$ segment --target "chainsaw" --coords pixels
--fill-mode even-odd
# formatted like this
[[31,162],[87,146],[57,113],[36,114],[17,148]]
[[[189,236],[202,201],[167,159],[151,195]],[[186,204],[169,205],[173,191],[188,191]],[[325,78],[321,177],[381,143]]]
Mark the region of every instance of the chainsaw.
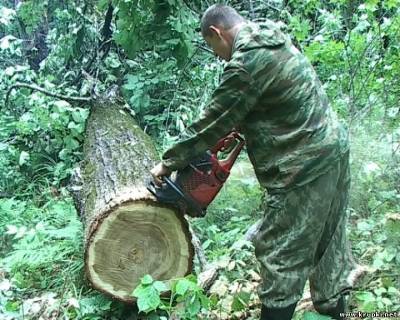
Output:
[[[181,212],[193,217],[201,217],[205,216],[207,207],[211,203],[218,193],[229,176],[232,167],[245,143],[243,138],[235,129],[223,138],[218,141],[215,146],[190,162],[188,166],[171,174],[171,177],[164,177],[161,186],[156,185],[153,181],[149,182],[147,189],[156,197],[159,202],[173,205],[179,208]],[[229,153],[221,161],[218,157],[222,153]]]

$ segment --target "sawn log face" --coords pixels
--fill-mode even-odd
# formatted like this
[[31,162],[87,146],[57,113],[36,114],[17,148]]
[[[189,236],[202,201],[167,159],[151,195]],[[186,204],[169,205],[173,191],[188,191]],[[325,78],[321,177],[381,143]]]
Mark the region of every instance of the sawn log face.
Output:
[[92,109],[87,122],[84,149],[84,161],[82,170],[83,180],[82,198],[83,202],[83,214],[82,219],[85,225],[85,266],[88,279],[95,288],[123,301],[134,301],[131,293],[145,274],[151,274],[155,279],[164,280],[183,276],[192,271],[193,250],[187,221],[173,208],[159,204],[147,190],[145,184],[150,178],[149,172],[158,158],[151,140],[136,123],[131,115],[114,104],[99,104]]

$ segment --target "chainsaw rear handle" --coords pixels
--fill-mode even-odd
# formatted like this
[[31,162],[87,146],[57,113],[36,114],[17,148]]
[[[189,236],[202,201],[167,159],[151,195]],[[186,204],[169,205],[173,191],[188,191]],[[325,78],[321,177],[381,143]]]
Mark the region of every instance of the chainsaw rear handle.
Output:
[[228,133],[225,137],[217,141],[216,145],[212,148],[210,150],[213,154],[217,154],[218,152],[225,151],[229,148],[230,148],[233,143],[239,141],[244,141],[244,139],[239,133],[237,130],[232,130],[232,131]]
[[218,141],[216,145],[211,149],[212,154],[218,159],[218,153],[228,150],[232,146],[235,142],[236,144],[226,158],[218,161],[223,170],[229,172],[245,144],[244,138],[240,135],[238,131],[233,130],[226,136]]

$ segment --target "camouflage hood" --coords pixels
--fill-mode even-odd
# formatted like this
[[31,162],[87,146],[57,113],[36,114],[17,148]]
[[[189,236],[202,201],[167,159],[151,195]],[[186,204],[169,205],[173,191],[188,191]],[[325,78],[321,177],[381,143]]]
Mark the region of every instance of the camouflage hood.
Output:
[[243,51],[251,50],[261,48],[269,48],[283,45],[286,41],[290,41],[288,37],[280,30],[276,23],[269,20],[258,24],[250,22],[245,24],[238,32],[234,40],[233,46],[232,53],[238,50]]

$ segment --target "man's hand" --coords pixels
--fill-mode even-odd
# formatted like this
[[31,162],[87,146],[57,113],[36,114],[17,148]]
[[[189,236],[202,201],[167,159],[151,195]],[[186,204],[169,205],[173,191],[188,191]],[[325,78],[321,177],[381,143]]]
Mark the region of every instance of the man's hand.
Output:
[[156,184],[156,185],[160,186],[162,183],[162,177],[167,176],[168,176],[171,174],[171,170],[165,166],[162,162],[160,162],[150,171]]

